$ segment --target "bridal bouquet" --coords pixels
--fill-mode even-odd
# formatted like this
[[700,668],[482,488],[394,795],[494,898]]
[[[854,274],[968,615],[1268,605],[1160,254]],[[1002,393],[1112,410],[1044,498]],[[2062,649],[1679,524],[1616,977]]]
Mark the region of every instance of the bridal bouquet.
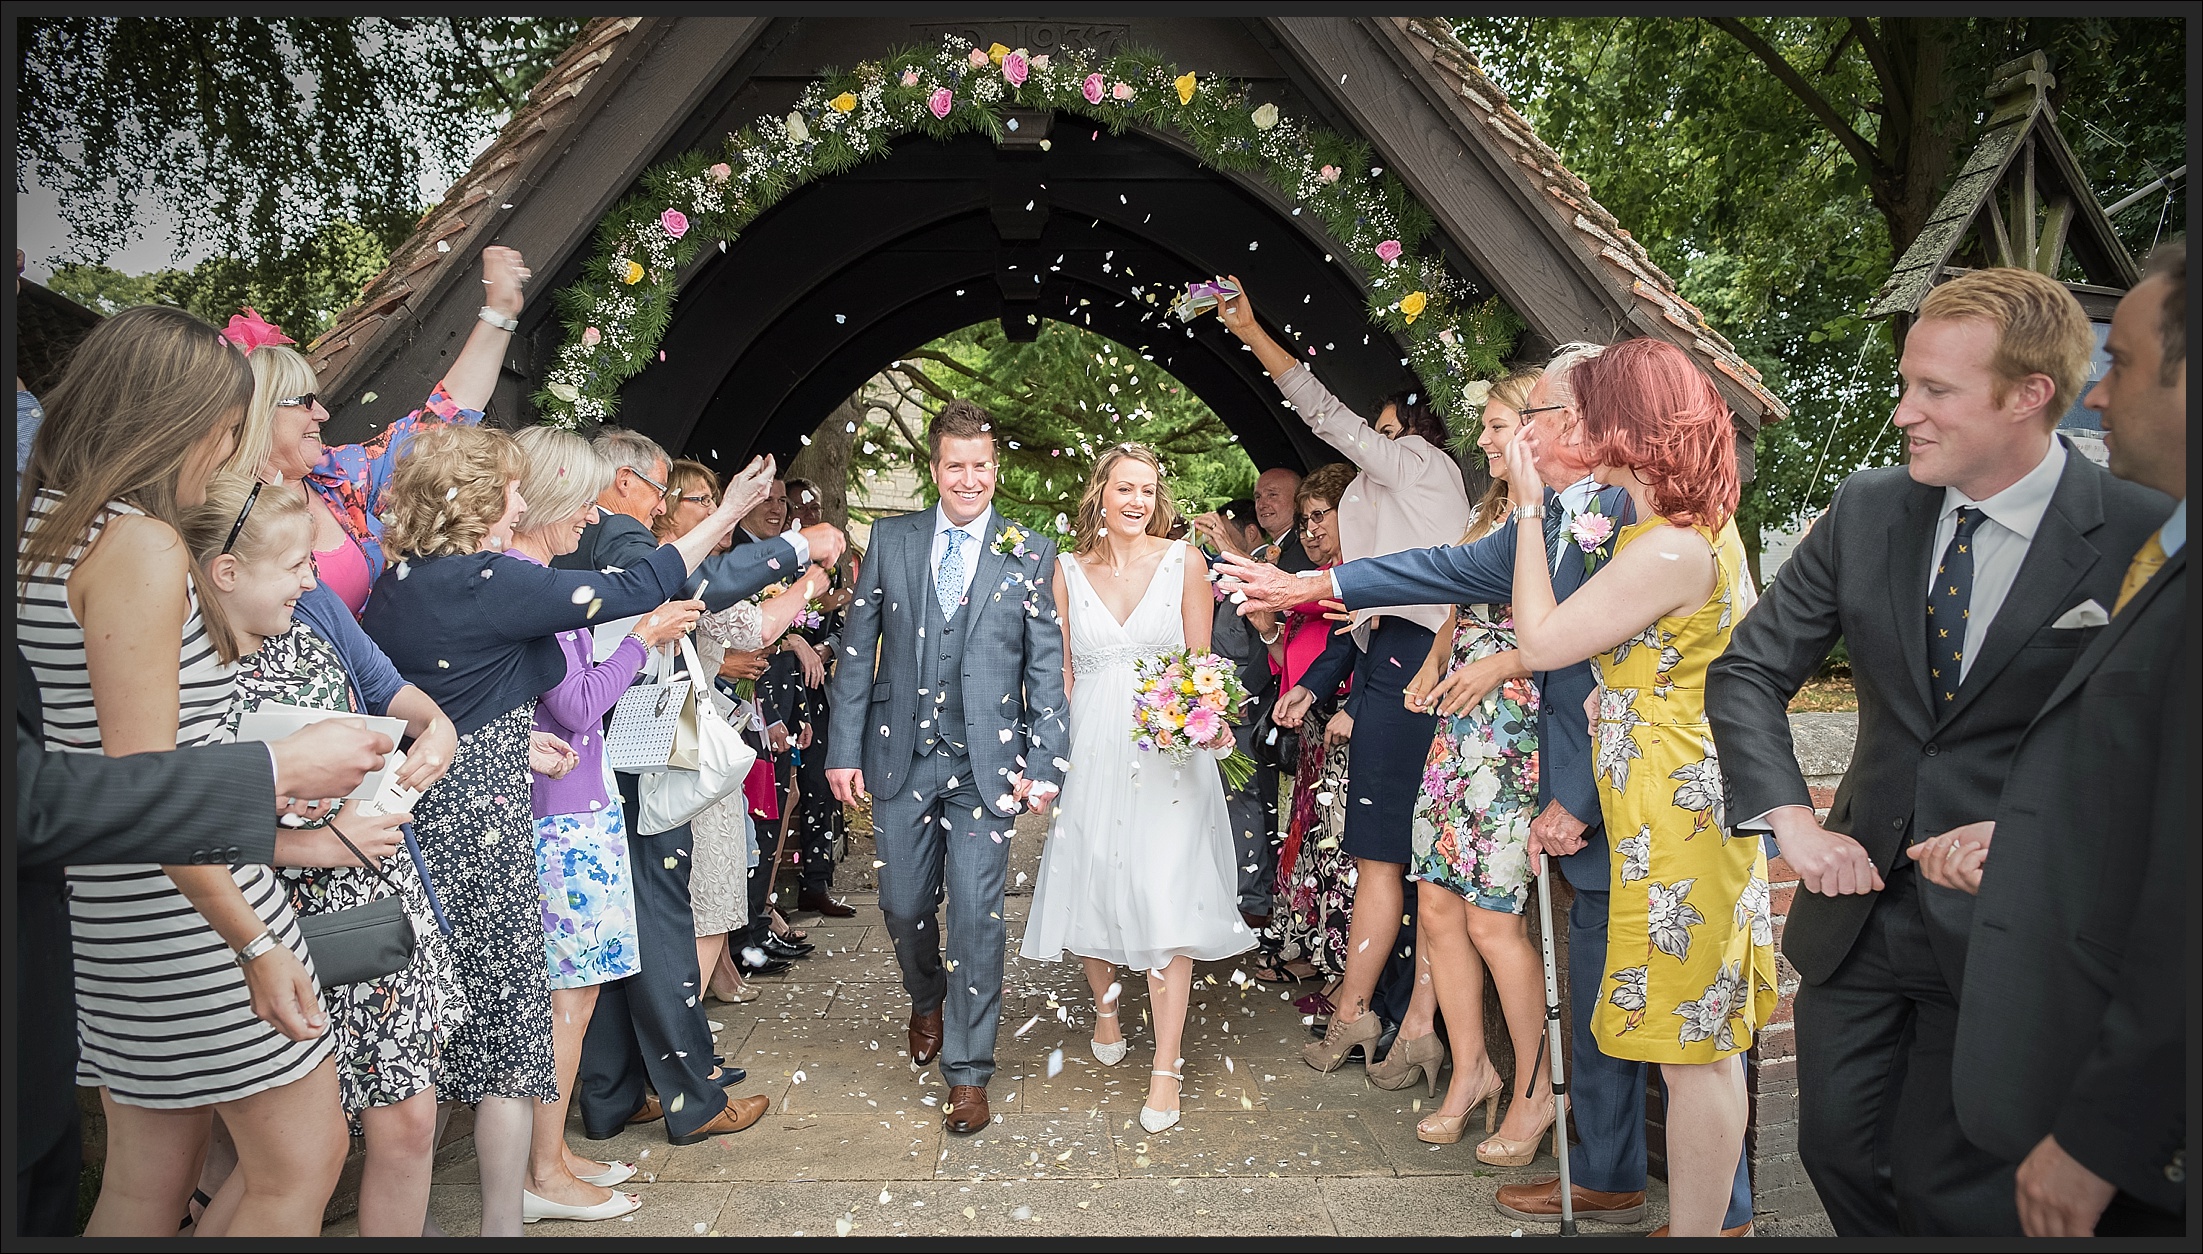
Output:
[[1252,776],[1255,762],[1237,749],[1231,725],[1249,698],[1237,675],[1235,663],[1219,655],[1177,649],[1135,663],[1135,690],[1131,734],[1138,749],[1164,754],[1177,762],[1187,762],[1195,749],[1222,753],[1219,764],[1228,785],[1236,790]]

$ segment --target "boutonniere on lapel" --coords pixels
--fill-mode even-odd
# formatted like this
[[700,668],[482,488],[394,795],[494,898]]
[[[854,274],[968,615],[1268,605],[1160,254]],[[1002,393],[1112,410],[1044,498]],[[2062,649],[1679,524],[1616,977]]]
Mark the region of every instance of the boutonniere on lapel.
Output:
[[1000,555],[1030,558],[1035,555],[1024,547],[1031,534],[1013,524],[1006,524],[996,535],[991,547],[992,551]]
[[1602,556],[1602,551],[1611,540],[1615,530],[1613,518],[1600,512],[1598,499],[1594,498],[1583,512],[1576,515],[1568,524],[1568,530],[1577,547],[1582,551],[1586,576],[1592,573],[1596,559]]

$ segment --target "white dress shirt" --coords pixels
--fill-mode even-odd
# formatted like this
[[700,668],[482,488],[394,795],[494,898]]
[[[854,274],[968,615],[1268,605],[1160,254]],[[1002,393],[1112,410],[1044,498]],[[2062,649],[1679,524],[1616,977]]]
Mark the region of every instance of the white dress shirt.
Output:
[[1555,494],[1562,513],[1560,533],[1553,545],[1550,564],[1552,572],[1556,573],[1571,542],[1571,537],[1567,530],[1568,525],[1588,508],[1603,487],[1593,476],[1587,476]]
[[2159,533],[2160,543],[2168,559],[2179,552],[2184,546],[2187,530],[2185,508],[2186,504],[2184,496],[2178,503]]
[[1947,487],[1934,538],[1928,582],[1920,592],[1924,603],[1936,577],[1935,568],[1957,530],[1956,510],[1974,506],[1984,514],[1973,530],[1974,577],[1968,606],[1961,664],[1961,683],[1967,675],[1993,621],[2010,590],[2065,468],[2067,452],[2062,441],[2052,436],[2047,452],[2037,466],[2005,489],[1977,503],[1955,487]]
[[933,512],[929,575],[937,588],[939,572],[948,550],[948,533],[952,530],[962,531],[966,536],[960,542],[963,564],[963,592],[967,595],[976,572],[977,560],[990,533],[992,516],[991,506],[971,522],[960,527],[950,521],[944,510],[938,504]]

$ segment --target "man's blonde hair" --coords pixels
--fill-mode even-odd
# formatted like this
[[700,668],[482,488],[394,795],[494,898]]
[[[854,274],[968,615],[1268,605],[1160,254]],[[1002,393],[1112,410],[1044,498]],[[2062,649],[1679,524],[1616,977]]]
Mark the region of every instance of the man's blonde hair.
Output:
[[2074,295],[2063,285],[2035,271],[2013,267],[1998,267],[1973,271],[1934,288],[1920,305],[1918,320],[1984,320],[1997,330],[1997,346],[1989,366],[1998,380],[1992,399],[2001,404],[2012,386],[2037,373],[2049,377],[2056,389],[2045,414],[2054,423],[2071,408],[2087,376],[2095,341],[2090,321]]

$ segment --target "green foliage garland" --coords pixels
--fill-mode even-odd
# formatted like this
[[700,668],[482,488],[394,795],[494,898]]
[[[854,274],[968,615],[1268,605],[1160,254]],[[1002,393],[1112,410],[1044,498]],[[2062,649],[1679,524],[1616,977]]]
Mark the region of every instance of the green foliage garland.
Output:
[[1320,220],[1368,280],[1370,319],[1406,342],[1409,362],[1436,407],[1456,420],[1471,417],[1483,391],[1469,385],[1498,373],[1524,323],[1496,297],[1472,304],[1473,291],[1426,241],[1432,221],[1398,177],[1373,165],[1370,146],[1283,116],[1272,103],[1249,107],[1246,85],[1179,72],[1150,53],[1131,51],[1104,58],[1081,50],[1034,57],[997,45],[982,51],[951,35],[936,50],[904,50],[811,83],[784,119],[766,119],[729,137],[723,151],[687,153],[644,174],[640,192],[615,206],[598,229],[595,255],[558,299],[567,337],[533,402],[547,424],[571,428],[612,418],[620,385],[657,358],[682,269],[713,243],[721,249],[771,204],[806,182],[887,154],[894,139],[914,133],[941,140],[974,132],[1000,138],[1007,107],[1045,109],[1098,122],[1116,134],[1133,125],[1177,131],[1216,169],[1259,173]]

